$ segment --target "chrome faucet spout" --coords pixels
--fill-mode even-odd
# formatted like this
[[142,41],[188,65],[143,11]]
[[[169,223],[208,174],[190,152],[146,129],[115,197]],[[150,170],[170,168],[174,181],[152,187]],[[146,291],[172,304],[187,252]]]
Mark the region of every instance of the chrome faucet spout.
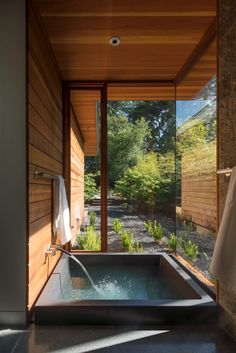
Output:
[[64,249],[63,248],[60,244],[51,244],[50,248],[48,248],[52,251],[55,251],[56,254],[56,251],[61,251],[61,252],[66,254],[71,257],[72,255],[71,253]]

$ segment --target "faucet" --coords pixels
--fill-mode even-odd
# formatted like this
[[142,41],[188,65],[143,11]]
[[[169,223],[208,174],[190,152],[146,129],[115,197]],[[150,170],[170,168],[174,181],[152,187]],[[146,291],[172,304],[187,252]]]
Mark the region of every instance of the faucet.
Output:
[[61,247],[63,246],[59,244],[51,244],[49,248],[46,250],[45,255],[48,256],[48,255],[55,256],[57,251],[62,251],[60,252],[65,253],[69,256],[71,256],[71,253],[70,253]]

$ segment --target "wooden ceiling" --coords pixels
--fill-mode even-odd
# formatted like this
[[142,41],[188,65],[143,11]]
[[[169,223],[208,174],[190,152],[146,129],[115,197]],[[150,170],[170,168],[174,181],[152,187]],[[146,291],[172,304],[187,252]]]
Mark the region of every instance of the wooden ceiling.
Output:
[[[149,86],[115,85],[109,86],[108,93],[108,100],[136,100],[183,99],[191,99],[216,72],[216,42],[211,39],[215,33],[216,0],[70,0],[32,0],[38,8],[55,55],[63,80],[72,81],[131,81],[148,82],[161,80],[167,82],[158,87],[154,84]],[[85,142],[85,155],[96,155],[98,150],[97,133],[96,100],[100,98],[97,92],[88,94],[83,91],[73,91],[71,97],[72,104],[78,120]],[[112,47],[109,43],[109,39],[113,36],[119,36],[121,41],[119,47]],[[212,45],[207,46],[208,42]]]
[[[211,25],[216,15],[216,0],[92,0],[35,0],[41,14],[61,72],[64,80],[170,80],[174,79]],[[108,43],[112,35],[119,35],[121,42],[120,46],[114,48]]]
[[96,156],[98,153],[98,118],[97,113],[98,115],[97,103],[100,99],[100,91],[76,90],[71,91],[71,102],[76,116],[80,127],[81,133],[84,139],[84,152],[85,156]]

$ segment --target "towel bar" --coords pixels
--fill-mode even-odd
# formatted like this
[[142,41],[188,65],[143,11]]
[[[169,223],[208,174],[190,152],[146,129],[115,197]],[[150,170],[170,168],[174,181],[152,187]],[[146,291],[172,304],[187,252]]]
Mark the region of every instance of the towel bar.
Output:
[[[55,175],[47,173],[41,172],[39,170],[35,170],[34,174],[34,178],[37,179],[42,178],[57,179],[57,175]],[[64,180],[65,182],[65,179]]]

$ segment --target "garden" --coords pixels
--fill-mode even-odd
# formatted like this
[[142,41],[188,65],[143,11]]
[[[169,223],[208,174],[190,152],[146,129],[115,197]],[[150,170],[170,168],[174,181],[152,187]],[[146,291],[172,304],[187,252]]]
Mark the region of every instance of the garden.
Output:
[[[108,171],[109,189],[108,210],[108,248],[110,252],[150,253],[164,251],[177,253],[189,261],[201,271],[205,276],[209,277],[208,269],[214,246],[215,237],[212,231],[207,234],[200,234],[191,220],[187,220],[176,214],[176,199],[181,197],[181,160],[185,152],[196,151],[201,147],[210,143],[215,139],[215,127],[213,118],[206,122],[200,119],[176,136],[175,101],[110,101],[108,107]],[[100,251],[100,173],[99,169],[100,161],[100,155],[96,157],[86,157],[85,170],[85,202],[88,212],[81,229],[75,248],[85,250]]]

